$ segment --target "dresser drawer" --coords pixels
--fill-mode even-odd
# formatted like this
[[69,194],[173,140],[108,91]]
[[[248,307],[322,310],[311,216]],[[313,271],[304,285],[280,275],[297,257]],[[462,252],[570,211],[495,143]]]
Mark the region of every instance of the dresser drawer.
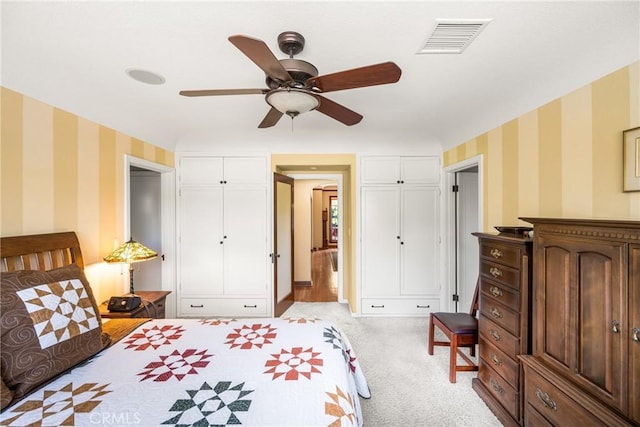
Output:
[[520,314],[511,310],[504,305],[497,303],[494,299],[484,296],[480,298],[479,309],[481,314],[490,319],[510,332],[515,335],[519,335],[520,327]]
[[492,298],[515,311],[520,312],[520,301],[521,297],[520,293],[512,288],[496,282],[492,281],[486,277],[483,277],[481,281],[480,288],[482,295],[482,299],[486,296]]
[[486,260],[482,260],[480,263],[480,273],[484,276],[499,283],[506,285],[517,290],[520,288],[520,270],[509,267]]
[[399,315],[422,316],[428,316],[431,312],[435,312],[439,311],[439,299],[380,299],[362,298],[362,315]]
[[529,404],[525,404],[524,413],[524,427],[553,427],[553,425],[547,421],[544,417]]
[[481,316],[481,321],[479,321],[479,335],[485,339],[485,341],[493,344],[509,356],[515,359],[519,352],[519,339],[503,328],[496,324],[485,316]]
[[521,249],[517,247],[488,240],[484,240],[480,246],[480,256],[511,267],[520,268]]
[[479,370],[478,377],[483,384],[496,399],[509,413],[516,421],[520,415],[520,393],[515,389],[493,370],[489,368],[490,369]]
[[518,362],[507,355],[496,347],[489,343],[481,337],[479,340],[479,355],[483,363],[490,367],[494,370],[516,389],[519,389],[520,383],[520,366]]
[[567,426],[571,425],[580,426],[586,426],[607,425],[584,408],[548,381],[536,371],[531,369],[525,364],[525,405],[529,405],[549,422],[550,424],[558,426]]
[[180,316],[189,317],[258,317],[267,315],[267,300],[258,298],[180,298],[179,304]]

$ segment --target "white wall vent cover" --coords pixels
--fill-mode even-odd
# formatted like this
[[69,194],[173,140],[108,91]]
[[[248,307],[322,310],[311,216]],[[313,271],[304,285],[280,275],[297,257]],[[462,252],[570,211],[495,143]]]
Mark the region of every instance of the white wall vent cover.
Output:
[[417,53],[422,54],[458,53],[462,53],[479,34],[491,21],[491,19],[436,19],[436,25],[424,44]]

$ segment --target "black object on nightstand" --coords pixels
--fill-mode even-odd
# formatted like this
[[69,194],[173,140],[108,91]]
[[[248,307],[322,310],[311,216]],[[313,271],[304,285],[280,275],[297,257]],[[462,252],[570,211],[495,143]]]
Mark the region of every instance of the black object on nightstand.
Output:
[[168,291],[138,291],[134,294],[139,297],[142,302],[138,307],[128,311],[109,311],[108,301],[106,301],[99,306],[101,318],[165,318],[165,309],[166,297],[172,292]]

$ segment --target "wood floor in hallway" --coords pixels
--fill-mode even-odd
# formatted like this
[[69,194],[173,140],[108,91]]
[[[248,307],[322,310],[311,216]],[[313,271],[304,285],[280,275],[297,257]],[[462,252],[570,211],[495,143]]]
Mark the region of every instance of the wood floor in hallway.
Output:
[[311,267],[311,286],[303,286],[297,285],[295,291],[295,301],[306,302],[333,302],[337,301],[337,272],[333,271],[331,259],[331,252],[337,251],[337,249],[326,249],[312,252]]

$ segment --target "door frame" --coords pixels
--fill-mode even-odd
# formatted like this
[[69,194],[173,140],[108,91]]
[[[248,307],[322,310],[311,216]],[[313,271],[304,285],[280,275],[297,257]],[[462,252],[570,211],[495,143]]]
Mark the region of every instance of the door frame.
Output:
[[[341,174],[329,173],[319,173],[308,174],[294,173],[287,175],[295,180],[327,180],[336,181],[337,185],[338,207],[338,218],[339,224],[338,233],[337,256],[338,266],[344,266],[344,261],[343,259],[344,253],[343,249],[344,239],[343,233],[344,227],[340,227],[340,224],[344,224],[343,219],[343,205],[344,201],[343,192],[343,177]],[[337,300],[341,303],[346,303],[347,301],[343,296],[344,268],[338,268],[337,275]]]
[[456,197],[452,190],[451,190],[456,181],[456,173],[468,169],[477,165],[478,171],[478,210],[477,214],[478,222],[478,231],[483,231],[484,218],[483,217],[484,206],[483,199],[484,178],[483,169],[483,155],[481,154],[465,160],[455,163],[444,168],[443,190],[444,194],[443,206],[444,212],[443,218],[445,223],[443,225],[444,235],[443,246],[444,256],[443,281],[444,285],[441,297],[441,304],[442,310],[451,312],[455,311],[455,304],[451,297],[455,291],[455,278],[457,273],[456,268],[457,264],[456,259]]
[[130,174],[130,167],[134,166],[160,173],[161,197],[161,210],[159,214],[161,218],[162,248],[162,282],[159,290],[171,291],[166,300],[166,313],[168,318],[176,318],[176,243],[175,239],[176,225],[176,218],[175,213],[176,199],[175,168],[125,154],[124,161],[124,236],[130,236],[131,228],[130,205],[131,205],[130,194],[131,179]]

